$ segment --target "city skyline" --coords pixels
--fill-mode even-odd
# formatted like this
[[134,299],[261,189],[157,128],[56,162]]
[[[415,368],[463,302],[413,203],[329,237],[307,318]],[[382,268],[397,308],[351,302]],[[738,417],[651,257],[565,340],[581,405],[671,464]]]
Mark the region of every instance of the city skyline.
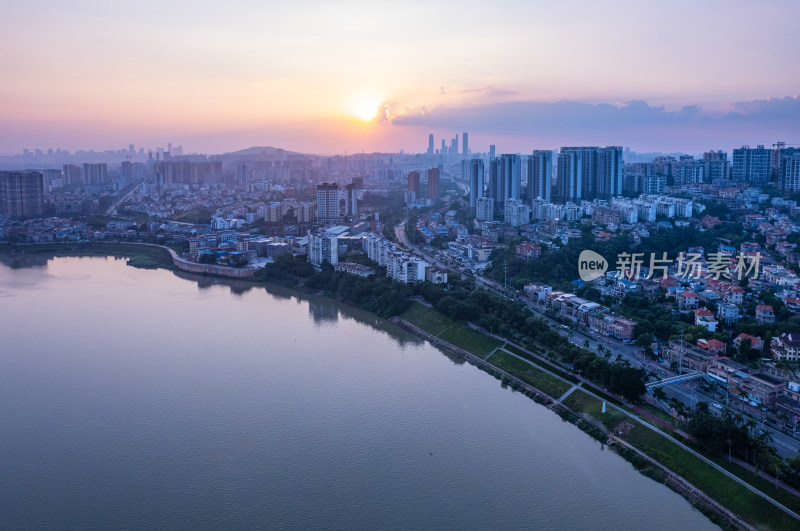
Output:
[[482,153],[492,143],[504,152],[524,152],[567,145],[626,145],[637,151],[699,151],[800,140],[800,79],[792,65],[793,25],[800,10],[795,2],[776,1],[755,5],[743,2],[677,3],[668,10],[621,1],[597,6],[585,1],[563,6],[501,2],[490,6],[469,2],[383,6],[353,2],[331,6],[313,1],[288,7],[236,2],[211,7],[179,2],[164,6],[145,2],[133,8],[90,1],[74,7],[40,0],[7,8],[8,29],[0,39],[8,53],[0,61],[6,71],[15,73],[2,86],[0,153],[16,153],[25,148],[114,149],[124,145],[163,145],[172,140],[195,152],[224,152],[266,144],[294,151],[324,154],[384,151],[425,152],[425,136],[432,131],[439,140],[469,130],[471,150]]

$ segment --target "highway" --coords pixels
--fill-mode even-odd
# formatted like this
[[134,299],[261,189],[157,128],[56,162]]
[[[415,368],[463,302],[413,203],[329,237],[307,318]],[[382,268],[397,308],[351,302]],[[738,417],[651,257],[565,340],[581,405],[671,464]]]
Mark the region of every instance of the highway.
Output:
[[106,210],[106,215],[113,216],[118,214],[117,210],[118,206],[125,202],[129,200],[138,188],[143,184],[148,182],[153,178],[149,178],[144,181],[140,183],[135,186],[127,193],[121,198]]

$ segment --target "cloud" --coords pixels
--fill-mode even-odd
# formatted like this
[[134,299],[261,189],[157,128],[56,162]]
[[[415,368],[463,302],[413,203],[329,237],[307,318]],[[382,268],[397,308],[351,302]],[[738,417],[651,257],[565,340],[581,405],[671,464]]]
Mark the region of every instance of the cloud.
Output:
[[735,102],[724,112],[708,112],[696,105],[686,105],[677,110],[668,110],[663,106],[655,106],[641,100],[633,100],[617,104],[568,101],[547,102],[517,101],[453,106],[428,109],[424,112],[412,110],[394,117],[391,123],[398,127],[409,126],[424,127],[434,130],[460,130],[473,132],[478,135],[526,138],[532,141],[572,142],[585,141],[600,143],[639,146],[646,142],[648,149],[670,149],[676,146],[701,149],[717,145],[759,143],[796,136],[800,139],[800,96]]

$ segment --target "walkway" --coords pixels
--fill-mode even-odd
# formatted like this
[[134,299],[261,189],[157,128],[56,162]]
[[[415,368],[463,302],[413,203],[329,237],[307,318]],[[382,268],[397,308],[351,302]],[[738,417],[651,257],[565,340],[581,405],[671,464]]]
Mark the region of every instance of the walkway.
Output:
[[567,391],[559,398],[558,398],[557,402],[560,403],[581,386],[583,382],[579,382],[579,383],[575,385],[572,387]]

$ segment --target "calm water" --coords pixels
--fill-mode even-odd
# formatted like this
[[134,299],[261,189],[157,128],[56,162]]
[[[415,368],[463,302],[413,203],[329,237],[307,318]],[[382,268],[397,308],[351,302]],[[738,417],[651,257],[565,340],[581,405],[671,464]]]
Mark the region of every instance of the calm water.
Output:
[[471,366],[452,362],[437,350],[389,324],[325,299],[299,299],[287,292],[227,285],[206,279],[182,278],[170,272],[137,270],[111,258],[58,258],[44,265],[13,269],[0,263],[0,528],[382,528],[695,529],[713,526],[677,494],[637,473],[629,464],[551,412],[520,395],[501,388],[498,381]]

